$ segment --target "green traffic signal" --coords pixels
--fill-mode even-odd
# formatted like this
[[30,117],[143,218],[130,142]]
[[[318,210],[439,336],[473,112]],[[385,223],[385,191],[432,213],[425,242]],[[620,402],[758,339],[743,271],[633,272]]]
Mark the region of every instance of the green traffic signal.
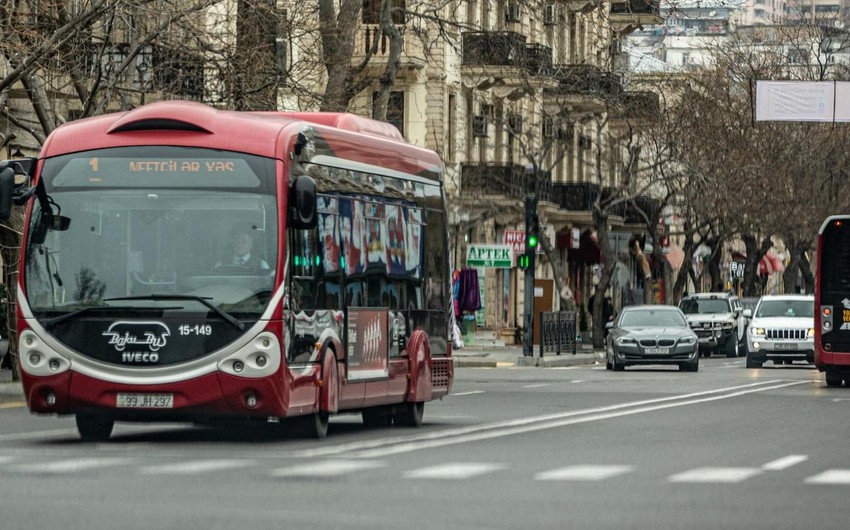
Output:
[[538,238],[537,234],[532,233],[528,235],[527,244],[528,248],[533,249],[537,247],[539,241]]
[[522,269],[526,269],[529,267],[530,263],[530,256],[527,254],[522,254],[517,257],[517,266]]

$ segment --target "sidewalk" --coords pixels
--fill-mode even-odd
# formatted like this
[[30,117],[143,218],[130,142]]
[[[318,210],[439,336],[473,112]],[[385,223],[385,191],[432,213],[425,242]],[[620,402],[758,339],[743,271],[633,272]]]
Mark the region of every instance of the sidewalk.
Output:
[[509,346],[492,348],[477,346],[466,347],[452,352],[454,367],[495,368],[518,366],[550,368],[592,364],[604,360],[604,351],[594,351],[591,345],[580,345],[576,354],[566,353],[559,355],[551,353],[539,358],[539,348],[535,347],[531,358],[523,355],[521,346]]
[[24,399],[22,387],[20,382],[12,382],[12,371],[8,369],[0,369],[0,402],[18,401]]

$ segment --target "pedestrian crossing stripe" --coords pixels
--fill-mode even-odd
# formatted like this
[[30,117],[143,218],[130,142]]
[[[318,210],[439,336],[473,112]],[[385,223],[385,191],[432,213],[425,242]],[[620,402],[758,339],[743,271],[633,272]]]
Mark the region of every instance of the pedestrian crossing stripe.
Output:
[[330,477],[348,474],[365,470],[379,468],[386,465],[382,462],[365,460],[361,461],[343,460],[329,460],[304,464],[272,470],[271,475],[275,477]]
[[688,483],[734,483],[741,482],[763,472],[759,469],[753,468],[719,467],[703,467],[670,476],[668,480],[671,482]]
[[79,458],[50,462],[42,462],[30,464],[23,464],[12,466],[12,471],[24,473],[43,474],[62,474],[79,472],[131,463],[133,459],[121,458]]
[[504,469],[506,466],[500,464],[480,463],[448,463],[409,471],[404,474],[404,478],[421,479],[467,479]]
[[602,465],[576,465],[542,472],[535,475],[536,480],[592,481],[604,480],[633,471],[634,466]]
[[850,485],[850,469],[838,469],[834,470],[828,470],[814,476],[808,478],[804,481],[809,484],[820,484],[843,485]]
[[174,475],[197,474],[207,472],[241,468],[253,465],[251,461],[233,459],[227,460],[205,460],[186,462],[181,462],[151,466],[142,467],[139,471],[143,474],[153,474]]

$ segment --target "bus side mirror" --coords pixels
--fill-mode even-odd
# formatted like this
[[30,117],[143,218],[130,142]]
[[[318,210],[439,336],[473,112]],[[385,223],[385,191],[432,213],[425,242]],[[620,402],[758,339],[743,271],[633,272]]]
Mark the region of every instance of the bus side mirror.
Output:
[[11,215],[13,203],[13,198],[15,186],[15,172],[10,166],[0,170],[0,220],[7,220]]
[[31,240],[34,244],[43,244],[46,238],[48,230],[55,231],[63,231],[68,230],[70,223],[70,218],[43,211],[42,212],[37,223],[33,228]]
[[289,217],[288,226],[297,229],[311,229],[317,226],[318,221],[317,208],[317,191],[315,182],[309,175],[302,175],[295,179],[290,186],[288,205]]

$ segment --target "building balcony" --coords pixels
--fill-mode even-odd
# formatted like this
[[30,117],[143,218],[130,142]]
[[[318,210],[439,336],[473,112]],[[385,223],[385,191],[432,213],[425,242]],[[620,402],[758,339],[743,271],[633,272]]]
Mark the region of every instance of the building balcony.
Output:
[[[371,50],[373,54],[367,66],[367,75],[380,74],[384,72],[390,53],[390,38],[380,32],[380,26],[363,24],[356,33],[352,60],[352,64],[360,64]],[[406,69],[420,70],[425,67],[427,63],[425,49],[421,39],[416,35],[405,32],[403,27],[399,25],[398,30],[402,33],[401,68],[401,76]]]
[[461,165],[461,193],[481,196],[500,196],[518,199],[524,197],[526,188],[527,178],[524,166],[516,164],[494,162],[468,163]]
[[544,97],[547,114],[558,114],[565,110],[580,112],[605,112],[605,101],[618,97],[622,90],[620,77],[610,72],[604,71],[595,66],[586,64],[553,65],[552,74],[557,81],[557,86],[545,90]]
[[[532,179],[523,165],[509,163],[487,162],[461,164],[461,193],[479,196],[498,196],[511,199],[511,203],[524,198],[526,194],[532,190]],[[540,201],[553,202],[552,193],[552,180],[551,171],[541,171],[539,176],[538,195]]]
[[500,97],[516,99],[536,88],[546,88],[556,85],[551,77],[552,51],[550,47],[538,44],[527,44],[525,35],[510,31],[484,31],[480,32],[463,32],[462,74],[464,85],[470,88],[482,90],[494,89]]
[[643,214],[647,216],[651,222],[657,222],[660,213],[659,202],[658,200],[645,195],[639,195],[634,200],[635,205],[629,204],[627,205],[624,212],[624,219],[626,224],[639,224],[643,225],[646,223]]
[[610,7],[610,22],[619,33],[623,34],[627,34],[632,32],[641,26],[657,25],[663,23],[663,19],[660,14],[660,0],[612,0]]
[[526,47],[526,63],[525,61],[526,70],[533,76],[547,76],[552,75],[553,63],[553,52],[551,47],[539,44],[528,44]]
[[552,189],[553,202],[558,205],[560,209],[569,211],[584,212],[590,212],[598,197],[600,188],[597,184],[585,183],[554,183]]
[[615,120],[638,122],[642,122],[654,119],[659,116],[661,111],[659,97],[658,93],[650,92],[634,92],[628,91],[622,93],[615,105],[611,105],[611,118]]

